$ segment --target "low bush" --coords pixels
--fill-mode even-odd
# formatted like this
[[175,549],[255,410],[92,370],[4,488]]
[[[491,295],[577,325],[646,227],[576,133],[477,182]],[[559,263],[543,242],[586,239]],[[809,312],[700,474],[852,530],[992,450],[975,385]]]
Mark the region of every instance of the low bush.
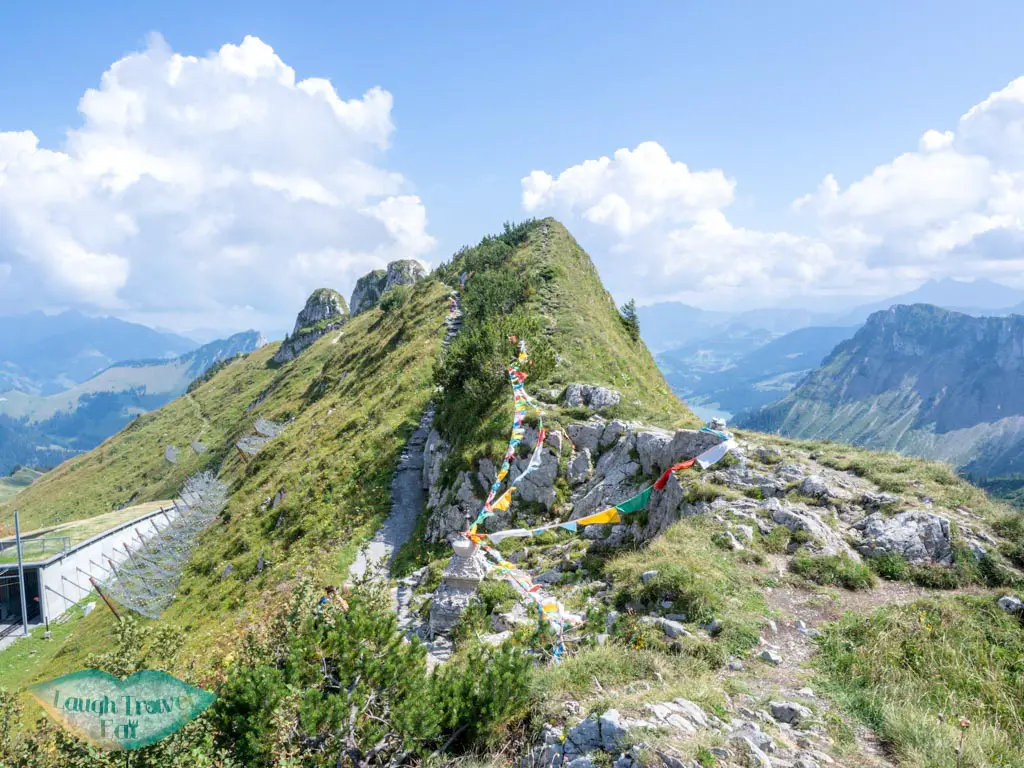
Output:
[[406,642],[384,592],[363,584],[354,591],[347,610],[338,607],[317,611],[309,584],[297,587],[290,609],[275,619],[266,631],[250,634],[228,675],[212,713],[224,746],[249,767],[276,766],[281,755],[293,755],[298,765],[333,766],[342,763],[342,756],[354,764],[425,757],[443,746],[456,752],[485,748],[525,718],[531,704],[529,657],[511,648],[471,650],[464,664],[450,665],[433,675],[427,672],[424,647],[419,642]]
[[789,566],[791,571],[809,580],[824,586],[841,586],[847,589],[869,589],[875,585],[876,579],[870,568],[846,555],[812,555],[801,549],[792,559]]
[[875,573],[886,580],[895,581],[905,581],[910,580],[912,571],[911,566],[901,555],[894,553],[886,553],[867,559],[868,564]]

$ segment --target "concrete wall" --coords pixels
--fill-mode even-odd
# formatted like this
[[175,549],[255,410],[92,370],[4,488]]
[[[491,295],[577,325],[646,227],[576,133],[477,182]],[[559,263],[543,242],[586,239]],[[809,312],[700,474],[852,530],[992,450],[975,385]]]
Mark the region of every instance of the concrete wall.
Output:
[[159,539],[155,539],[157,529],[162,530],[179,513],[175,507],[169,507],[148,514],[100,534],[76,546],[63,555],[51,559],[39,566],[45,616],[52,621],[90,594],[96,594],[89,580],[90,575],[101,583],[110,575],[110,560],[116,566],[128,558],[124,547],[133,552],[141,546],[140,538],[154,548],[159,547]]

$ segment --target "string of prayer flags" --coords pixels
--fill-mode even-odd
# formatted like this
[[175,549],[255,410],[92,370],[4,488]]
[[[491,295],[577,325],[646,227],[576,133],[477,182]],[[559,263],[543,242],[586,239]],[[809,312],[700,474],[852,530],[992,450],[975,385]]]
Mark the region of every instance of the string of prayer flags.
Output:
[[616,506],[615,509],[619,512],[625,514],[633,513],[643,510],[649,503],[652,493],[653,487],[649,487],[630,499]]
[[[543,412],[539,405],[524,391],[523,384],[528,375],[521,368],[529,359],[524,341],[511,336],[509,340],[513,343],[518,343],[518,353],[516,359],[506,368],[513,391],[514,411],[513,425],[508,445],[498,472],[483,506],[469,532],[475,534],[479,526],[496,511],[505,511],[509,507],[515,487],[522,478],[539,468],[542,460],[542,450],[546,434],[543,424]],[[495,502],[496,497],[516,455],[517,450],[526,433],[523,423],[526,413],[526,405],[532,406],[538,417],[539,425],[538,436],[534,450],[526,467],[510,484],[505,493]]]
[[696,457],[696,462],[700,465],[702,469],[706,469],[719,461],[731,450],[736,446],[735,441],[730,438],[708,450]]
[[[730,437],[694,458],[678,463],[664,472],[655,483],[632,497],[610,508],[571,521],[551,523],[532,529],[517,528],[488,534],[476,532],[475,528],[470,531],[470,538],[477,542],[487,539],[496,544],[507,538],[526,538],[539,535],[550,530],[559,529],[577,533],[579,526],[620,523],[623,516],[641,511],[647,507],[654,490],[662,491],[672,473],[699,464],[704,470],[721,460],[737,443]],[[510,486],[508,490],[496,501],[487,506],[488,510],[505,511],[509,505],[519,479],[529,471],[529,466]],[[539,458],[539,449],[543,443],[539,436],[534,456]],[[531,458],[531,466],[535,460]]]
[[670,476],[675,472],[692,467],[695,462],[695,459],[690,459],[673,466],[666,470],[654,485],[654,488],[658,490],[663,490]]

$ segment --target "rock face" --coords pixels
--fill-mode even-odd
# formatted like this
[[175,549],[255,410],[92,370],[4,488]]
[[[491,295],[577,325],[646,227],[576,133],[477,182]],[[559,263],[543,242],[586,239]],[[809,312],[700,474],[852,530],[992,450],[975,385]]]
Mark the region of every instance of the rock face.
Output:
[[386,282],[386,270],[374,270],[361,277],[357,281],[350,300],[351,313],[353,317],[374,307],[379,301],[383,293]]
[[343,297],[331,289],[321,288],[311,294],[302,310],[298,314],[292,334],[286,340],[275,355],[274,362],[283,363],[292,360],[317,340],[330,331],[340,327],[348,320],[349,314],[348,307]]
[[[638,493],[644,487],[643,474],[659,474],[680,460],[695,456],[722,441],[718,436],[694,430],[679,430],[673,433],[619,420],[608,421],[596,415],[585,422],[574,422],[565,426],[569,444],[551,434],[542,450],[540,467],[522,480],[510,509],[485,520],[486,530],[502,530],[525,509],[539,504],[547,511],[554,511],[557,484],[562,472],[572,491],[568,502],[557,511],[574,519],[618,503]],[[447,444],[436,430],[429,436],[424,450],[423,482],[427,492],[427,538],[431,541],[444,541],[477,515],[484,501],[478,490],[490,486],[496,471],[490,459],[481,460],[472,471],[460,472],[449,486],[441,485],[441,468],[450,451]],[[645,528],[634,522],[613,528],[609,545],[648,540],[682,516],[698,511],[683,503],[684,494],[678,481],[672,478],[665,492],[657,495]],[[525,468],[538,438],[535,428],[527,428],[511,473],[513,477]],[[584,530],[587,536],[603,536],[608,526],[591,526]],[[559,455],[569,447],[570,452],[565,463],[560,466]]]
[[599,410],[617,405],[620,401],[621,397],[617,391],[595,385],[579,384],[570,384],[566,390],[564,403],[568,407],[583,407],[593,410]]
[[894,306],[871,315],[854,337],[839,344],[820,366],[784,398],[738,420],[738,426],[797,437],[834,440],[946,461],[980,476],[1007,475],[1024,470],[1024,387],[1020,386],[1024,362],[1024,317],[1015,314],[1007,317],[974,317],[925,304]]
[[884,554],[898,554],[911,563],[937,563],[949,566],[953,561],[950,525],[947,519],[926,511],[910,510],[886,519],[881,513],[874,513],[854,526],[863,533],[863,543],[858,546],[859,551],[866,556],[876,556]]
[[423,279],[426,275],[425,270],[416,260],[400,260],[389,263],[386,270],[375,270],[365,275],[357,281],[350,302],[353,317],[376,306],[386,291],[400,285],[410,285]]

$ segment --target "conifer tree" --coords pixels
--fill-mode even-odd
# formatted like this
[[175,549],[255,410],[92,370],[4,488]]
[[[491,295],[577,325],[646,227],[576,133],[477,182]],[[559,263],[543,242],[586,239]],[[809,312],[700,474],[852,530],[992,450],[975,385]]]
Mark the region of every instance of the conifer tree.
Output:
[[622,320],[630,337],[634,342],[640,340],[640,326],[634,299],[630,298],[621,308],[621,314]]

